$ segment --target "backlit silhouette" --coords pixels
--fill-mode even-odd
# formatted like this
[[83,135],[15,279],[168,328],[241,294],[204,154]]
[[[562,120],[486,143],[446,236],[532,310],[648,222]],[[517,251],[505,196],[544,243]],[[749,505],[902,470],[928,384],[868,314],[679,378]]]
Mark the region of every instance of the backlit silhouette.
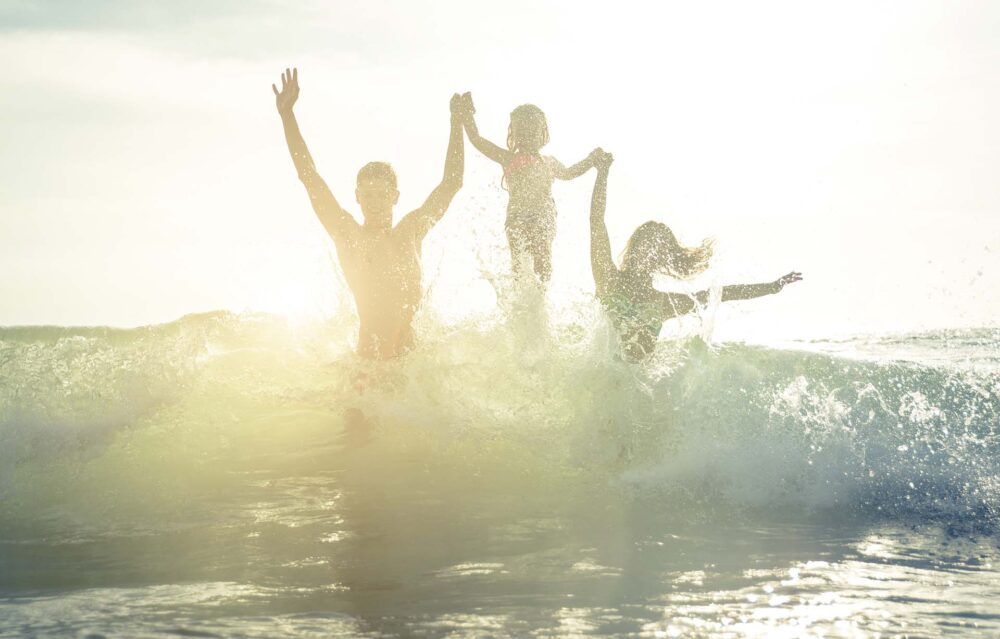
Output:
[[472,144],[483,154],[503,167],[505,185],[509,192],[509,200],[505,225],[515,272],[530,258],[535,272],[542,281],[548,281],[552,272],[551,255],[556,229],[556,210],[551,191],[554,179],[569,180],[580,176],[592,167],[596,150],[586,158],[568,168],[552,156],[542,156],[541,149],[550,141],[545,114],[536,106],[529,104],[519,106],[511,113],[506,150],[480,136],[473,116],[475,111],[469,95],[467,107],[463,112],[465,128]]
[[355,300],[360,320],[358,353],[366,358],[383,359],[396,357],[413,346],[412,319],[421,302],[421,244],[426,234],[442,217],[462,183],[464,167],[464,142],[462,138],[463,109],[472,103],[455,93],[451,100],[451,128],[443,178],[422,205],[405,216],[393,227],[393,208],[399,197],[395,173],[387,162],[372,162],[362,167],[357,176],[356,200],[360,205],[364,221],[361,225],[342,208],[318,173],[298,126],[292,109],[300,93],[296,70],[285,69],[280,92],[273,84],[277,108],[282,120],[287,144],[299,176],[309,195],[314,211],[335,244],[340,263]]
[[[602,152],[596,156],[595,165],[598,171],[591,202],[591,262],[597,296],[609,314],[620,336],[623,352],[632,360],[642,360],[652,353],[663,322],[672,318],[690,313],[708,302],[710,291],[688,294],[659,291],[653,287],[653,274],[664,273],[679,279],[689,278],[705,270],[712,253],[711,243],[707,241],[695,248],[680,245],[669,228],[664,223],[649,221],[639,226],[629,239],[619,267],[614,264],[605,221],[607,180],[613,156]],[[801,273],[792,272],[771,283],[729,285],[722,288],[722,301],[744,300],[780,292],[787,284],[801,280]]]

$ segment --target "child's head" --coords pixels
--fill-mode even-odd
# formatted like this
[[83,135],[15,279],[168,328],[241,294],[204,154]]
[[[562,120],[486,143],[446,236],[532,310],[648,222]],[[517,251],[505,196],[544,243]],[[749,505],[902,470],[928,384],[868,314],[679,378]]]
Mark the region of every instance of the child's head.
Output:
[[525,104],[516,108],[511,112],[508,132],[507,145],[509,150],[533,153],[538,151],[549,142],[549,136],[546,119],[543,111],[535,105]]
[[664,223],[653,221],[648,221],[637,228],[630,238],[622,255],[622,270],[647,274],[664,273],[678,279],[688,279],[704,271],[713,252],[711,240],[705,240],[699,247],[687,247],[680,245],[673,233]]

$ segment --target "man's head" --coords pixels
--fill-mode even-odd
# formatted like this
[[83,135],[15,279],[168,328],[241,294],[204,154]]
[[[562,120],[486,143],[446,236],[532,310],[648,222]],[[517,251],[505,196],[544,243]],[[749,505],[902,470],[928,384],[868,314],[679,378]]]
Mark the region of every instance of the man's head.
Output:
[[397,203],[399,195],[396,176],[390,164],[383,162],[370,162],[360,169],[357,177],[356,200],[360,205],[366,223],[377,227],[391,227],[393,206]]

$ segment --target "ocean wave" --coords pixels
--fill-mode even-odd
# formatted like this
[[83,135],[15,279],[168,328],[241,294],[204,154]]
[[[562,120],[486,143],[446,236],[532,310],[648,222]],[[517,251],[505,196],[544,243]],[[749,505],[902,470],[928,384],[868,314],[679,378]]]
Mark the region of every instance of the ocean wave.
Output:
[[[373,441],[359,457],[405,478],[406,459],[442,475],[488,477],[499,483],[514,475],[568,490],[611,489],[704,512],[788,509],[939,521],[967,527],[992,526],[1000,511],[1000,376],[996,372],[876,358],[868,360],[816,352],[734,344],[708,345],[698,338],[662,343],[655,361],[642,367],[618,361],[599,314],[590,307],[569,318],[484,319],[446,326],[424,316],[421,348],[400,361],[375,366],[350,354],[350,323],[338,319],[305,325],[268,315],[201,314],[163,325],[133,329],[38,327],[0,329],[0,514],[4,519],[40,517],[39,509],[99,503],[102,519],[119,509],[146,509],[154,518],[168,510],[219,514],[227,500],[239,499],[254,471],[309,463],[328,468],[342,455],[343,410],[358,408],[371,424]],[[982,331],[970,337],[975,349],[998,348],[995,332]],[[549,323],[546,331],[528,330],[537,320]]]

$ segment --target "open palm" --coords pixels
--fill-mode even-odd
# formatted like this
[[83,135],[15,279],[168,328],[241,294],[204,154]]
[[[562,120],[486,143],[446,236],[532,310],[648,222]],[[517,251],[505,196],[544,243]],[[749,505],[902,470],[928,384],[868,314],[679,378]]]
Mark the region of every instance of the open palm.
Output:
[[297,76],[297,69],[286,69],[282,76],[282,89],[279,91],[276,85],[272,84],[272,89],[276,97],[276,105],[279,113],[290,113],[299,95],[299,86]]

